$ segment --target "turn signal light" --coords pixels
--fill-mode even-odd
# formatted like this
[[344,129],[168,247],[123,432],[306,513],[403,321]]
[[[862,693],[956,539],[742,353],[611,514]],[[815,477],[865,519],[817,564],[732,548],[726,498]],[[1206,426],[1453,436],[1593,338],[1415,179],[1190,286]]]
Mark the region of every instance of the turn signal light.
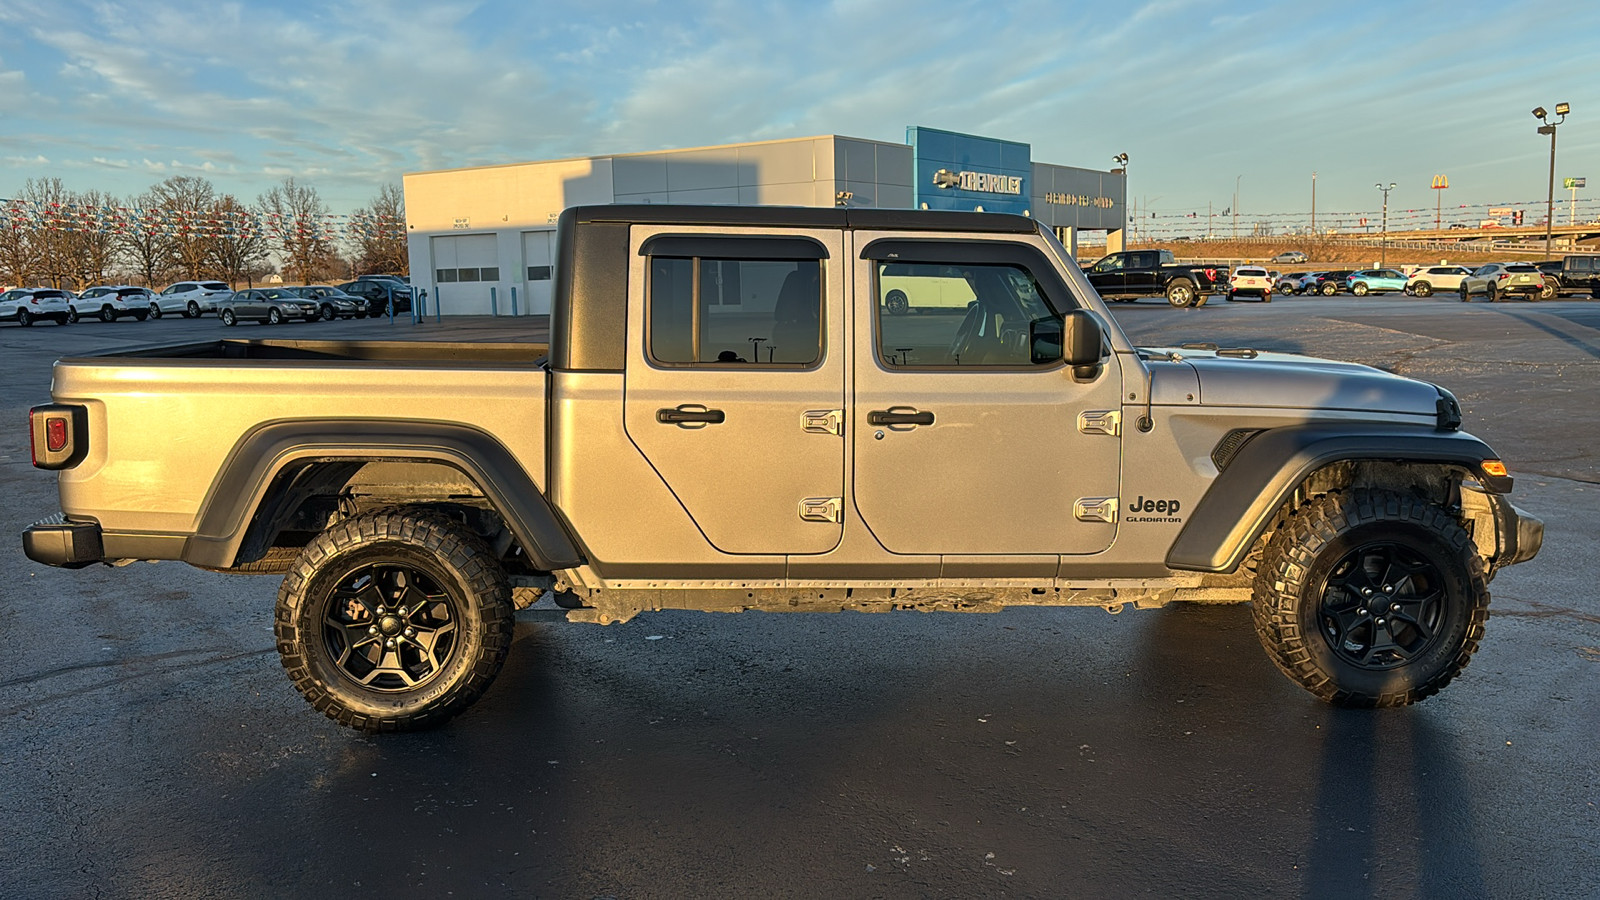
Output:
[[1486,474],[1495,477],[1504,477],[1508,475],[1508,470],[1506,466],[1502,461],[1495,459],[1489,459],[1483,461],[1481,465],[1482,471]]

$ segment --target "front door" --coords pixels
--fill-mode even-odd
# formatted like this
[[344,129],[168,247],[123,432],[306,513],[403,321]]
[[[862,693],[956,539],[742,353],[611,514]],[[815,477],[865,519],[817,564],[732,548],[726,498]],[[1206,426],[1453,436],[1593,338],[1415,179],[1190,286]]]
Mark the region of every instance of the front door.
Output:
[[1127,280],[1125,269],[1129,253],[1113,253],[1096,262],[1085,274],[1090,282],[1100,294],[1110,296],[1120,296],[1126,292]]
[[818,554],[836,548],[843,531],[845,364],[843,318],[847,288],[840,231],[797,230],[778,235],[727,234],[686,227],[635,226],[632,230],[630,285],[644,285],[629,294],[628,357],[625,379],[625,427],[630,438],[663,479],[713,547],[728,554]]
[[[1108,549],[1117,531],[1109,519],[1120,478],[1120,438],[1115,425],[1121,390],[1119,370],[1110,358],[1094,377],[1078,378],[1059,361],[1044,365],[1030,363],[1029,323],[1079,306],[1037,243],[1026,237],[1014,242],[943,240],[858,232],[855,238],[864,258],[856,275],[856,296],[878,300],[855,304],[855,393],[850,430],[855,450],[853,494],[861,516],[883,547],[895,553],[960,555],[1087,554]],[[900,281],[961,273],[976,298],[967,308],[940,315],[895,316],[888,313],[882,291],[883,269],[893,266]]]

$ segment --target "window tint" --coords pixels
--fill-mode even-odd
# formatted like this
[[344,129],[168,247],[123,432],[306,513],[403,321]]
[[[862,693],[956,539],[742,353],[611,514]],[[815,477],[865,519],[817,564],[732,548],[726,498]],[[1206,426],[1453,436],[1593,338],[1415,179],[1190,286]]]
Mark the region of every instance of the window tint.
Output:
[[1125,254],[1113,254],[1095,264],[1091,270],[1094,273],[1104,273],[1108,272],[1119,271],[1124,268],[1125,258]]
[[1536,272],[1539,270],[1531,265],[1527,265],[1511,265],[1506,267],[1507,272],[1525,273]]
[[997,264],[878,264],[878,351],[884,364],[891,367],[1026,366],[1031,364],[1029,334],[1031,321],[1055,316],[1032,274],[1022,266]]
[[649,264],[649,350],[653,360],[671,364],[735,363],[806,365],[821,360],[821,263],[816,260],[748,260],[651,257]]
[[[207,290],[216,291],[228,290],[229,288],[226,284],[219,282],[207,282],[200,285],[202,287]],[[190,286],[186,289],[193,289],[193,286]]]
[[1592,271],[1591,266],[1592,262],[1590,258],[1581,257],[1577,257],[1570,260],[1571,267],[1573,271]]

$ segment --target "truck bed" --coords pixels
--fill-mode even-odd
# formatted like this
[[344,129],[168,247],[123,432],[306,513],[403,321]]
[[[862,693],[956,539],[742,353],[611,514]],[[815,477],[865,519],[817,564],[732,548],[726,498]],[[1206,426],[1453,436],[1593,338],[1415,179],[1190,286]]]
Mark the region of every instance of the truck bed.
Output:
[[209,341],[135,348],[83,358],[62,360],[73,364],[105,359],[166,359],[192,361],[293,360],[384,362],[453,362],[540,365],[547,353],[548,345],[540,343],[488,343],[397,341],[261,340],[222,339]]

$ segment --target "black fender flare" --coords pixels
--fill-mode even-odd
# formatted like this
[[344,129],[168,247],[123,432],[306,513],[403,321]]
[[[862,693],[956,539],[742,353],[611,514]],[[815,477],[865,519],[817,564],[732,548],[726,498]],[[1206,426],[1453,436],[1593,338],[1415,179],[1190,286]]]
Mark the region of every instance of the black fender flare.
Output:
[[1427,427],[1354,422],[1299,425],[1266,430],[1252,437],[1237,451],[1198,503],[1167,553],[1166,564],[1171,569],[1211,573],[1233,572],[1290,494],[1314,472],[1338,461],[1376,461],[1453,465],[1469,471],[1492,494],[1510,493],[1513,480],[1510,476],[1492,476],[1482,471],[1483,460],[1498,458],[1484,442],[1464,432],[1443,432]]
[[281,420],[260,425],[242,437],[230,452],[201,505],[198,530],[187,539],[182,559],[191,564],[221,568],[235,565],[252,523],[260,515],[272,516],[293,511],[289,495],[306,487],[298,473],[284,485],[283,497],[265,496],[279,474],[299,463],[359,464],[379,460],[440,463],[457,469],[473,481],[504,521],[536,567],[549,571],[582,565],[585,559],[572,535],[526,470],[500,441],[482,430],[457,423],[409,420]]

